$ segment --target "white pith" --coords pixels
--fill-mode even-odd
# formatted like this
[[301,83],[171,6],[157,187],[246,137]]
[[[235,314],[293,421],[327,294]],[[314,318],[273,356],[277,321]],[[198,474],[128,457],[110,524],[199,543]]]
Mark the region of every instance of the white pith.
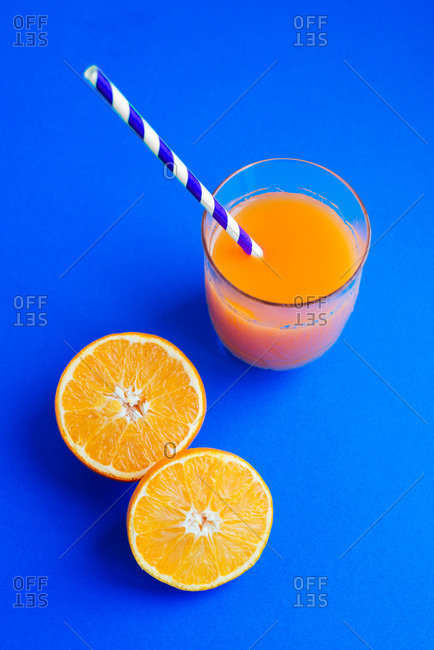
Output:
[[116,386],[114,391],[115,395],[109,395],[107,399],[114,399],[120,402],[122,406],[122,408],[117,417],[125,417],[129,423],[145,416],[150,407],[150,403],[142,400],[141,393],[136,387],[131,386],[126,389],[121,388],[120,386]]
[[[169,343],[156,336],[131,333],[132,334],[113,334],[96,341],[80,352],[70,363],[65,371],[58,388],[59,400],[58,417],[66,439],[72,450],[85,462],[99,472],[124,480],[138,480],[152,467],[154,463],[140,471],[128,472],[121,471],[110,465],[104,465],[96,461],[89,456],[83,447],[77,444],[70,438],[65,421],[65,412],[61,405],[61,397],[66,386],[71,380],[77,367],[87,356],[92,354],[97,347],[111,339],[122,339],[131,343],[155,343],[162,347],[169,356],[181,362],[190,380],[190,384],[196,392],[199,403],[198,415],[192,424],[184,423],[188,427],[188,431],[184,439],[175,446],[179,452],[189,444],[189,439],[193,430],[197,429],[198,423],[203,418],[205,409],[202,389],[192,364],[184,357],[180,351]],[[116,395],[105,395],[109,399],[114,399],[123,403],[123,407],[118,416],[122,415],[122,411],[134,408],[137,404],[138,390],[134,387],[123,388],[119,386],[115,388]],[[144,416],[150,405],[145,401],[142,406]],[[132,417],[126,418],[130,421],[139,417],[138,413]],[[162,448],[162,458],[164,453]]]
[[205,508],[202,512],[198,510],[192,505],[181,525],[185,528],[185,532],[194,534],[196,538],[202,536],[208,537],[214,533],[219,531],[220,527],[221,519],[219,512],[213,511],[209,508]]

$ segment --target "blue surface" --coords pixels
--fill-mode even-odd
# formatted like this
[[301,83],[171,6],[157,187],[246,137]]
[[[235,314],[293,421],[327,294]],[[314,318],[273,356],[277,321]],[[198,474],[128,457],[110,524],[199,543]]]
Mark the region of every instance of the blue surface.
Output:
[[[15,7],[2,8],[2,210],[1,301],[3,312],[2,470],[3,520],[1,528],[2,648],[68,648],[186,648],[261,648],[432,648],[433,520],[433,431],[407,405],[432,422],[432,210],[433,145],[433,141],[432,8],[429,2],[308,3],[304,5],[223,3],[20,3],[20,14],[48,14],[47,47],[13,47]],[[97,63],[209,189],[244,164],[269,157],[290,156],[318,162],[342,175],[361,196],[370,214],[374,242],[424,193],[423,198],[374,246],[367,261],[356,308],[342,336],[395,391],[391,390],[341,339],[323,358],[301,370],[280,374],[252,369],[211,409],[195,444],[230,450],[252,463],[270,485],[276,514],[269,542],[282,559],[268,547],[253,569],[225,586],[204,593],[182,593],[142,573],[129,551],[125,527],[128,495],[121,496],[127,486],[94,474],[73,457],[58,435],[53,406],[56,384],[72,353],[64,341],[77,350],[104,334],[133,330],[155,333],[175,342],[195,364],[203,377],[209,404],[215,401],[247,368],[223,350],[217,342],[205,309],[199,206],[178,183],[165,180],[161,166],[139,140],[62,59],[81,75],[88,65]],[[297,14],[327,15],[327,46],[297,47],[293,18]],[[47,607],[16,607],[15,576],[47,576]],[[18,326],[14,296],[47,295],[47,326]],[[327,607],[293,607],[297,602],[310,603],[303,588],[298,602],[293,578],[327,576]],[[194,141],[278,58],[278,62],[196,145]],[[143,193],[143,198],[63,276],[59,278]],[[344,59],[393,107],[393,111],[344,63]],[[343,553],[386,511],[385,515],[340,559]],[[421,475],[425,475],[390,509],[392,505]],[[421,137],[393,113],[397,111]]]

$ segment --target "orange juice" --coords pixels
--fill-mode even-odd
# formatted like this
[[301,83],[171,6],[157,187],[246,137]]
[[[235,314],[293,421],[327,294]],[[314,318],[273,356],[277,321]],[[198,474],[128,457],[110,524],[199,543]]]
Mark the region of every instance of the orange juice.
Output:
[[313,301],[330,294],[345,284],[357,259],[356,243],[351,231],[331,207],[309,196],[284,192],[261,194],[242,203],[231,212],[237,221],[264,250],[264,260],[246,255],[233,239],[222,232],[215,241],[212,258],[222,275],[239,289],[253,297],[266,301],[284,304]]
[[231,175],[219,186],[214,195],[265,252],[261,259],[246,255],[208,213],[203,214],[202,235],[205,257],[205,286],[208,308],[212,323],[220,340],[233,354],[251,365],[279,370],[299,367],[321,356],[338,338],[353,309],[358,293],[363,265],[369,249],[370,229],[369,219],[361,200],[344,180],[322,166],[296,159],[282,158],[262,161],[248,165]]

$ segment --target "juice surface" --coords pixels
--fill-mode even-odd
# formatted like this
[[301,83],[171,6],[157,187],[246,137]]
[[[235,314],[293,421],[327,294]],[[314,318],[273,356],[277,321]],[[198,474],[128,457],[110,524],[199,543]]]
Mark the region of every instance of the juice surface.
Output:
[[250,295],[266,301],[286,304],[309,301],[326,296],[342,286],[353,275],[358,257],[356,242],[351,231],[333,209],[314,198],[300,194],[292,194],[284,192],[274,192],[262,194],[247,200],[234,208],[231,212],[236,220],[264,250],[264,260],[248,256],[224,231],[219,234],[212,250],[212,257],[219,271],[235,286]]

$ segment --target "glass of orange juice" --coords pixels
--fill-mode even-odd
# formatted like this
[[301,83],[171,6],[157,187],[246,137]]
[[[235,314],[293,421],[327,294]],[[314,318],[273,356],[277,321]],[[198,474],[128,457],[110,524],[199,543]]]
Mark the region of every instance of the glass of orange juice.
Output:
[[366,210],[356,193],[342,178],[322,166],[302,160],[280,158],[257,162],[240,169],[220,184],[214,195],[265,252],[262,259],[246,255],[206,211],[202,221],[202,238],[205,255],[205,283],[207,303],[212,323],[222,343],[237,357],[258,367],[281,370],[299,367],[321,356],[338,338],[352,311],[358,294],[362,270],[369,249],[370,225]]

